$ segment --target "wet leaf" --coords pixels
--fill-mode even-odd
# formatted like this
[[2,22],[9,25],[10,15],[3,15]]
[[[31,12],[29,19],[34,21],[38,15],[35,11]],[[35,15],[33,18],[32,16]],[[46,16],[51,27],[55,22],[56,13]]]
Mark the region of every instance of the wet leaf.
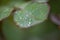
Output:
[[16,11],[14,15],[14,21],[15,21],[18,26],[19,24],[19,27],[26,28],[34,25],[42,22],[47,19],[48,14],[49,10],[49,6],[46,4],[34,3],[30,3],[32,4],[27,5],[24,9],[20,11]]
[[0,6],[0,21],[5,18],[9,16],[11,14],[12,10],[12,8],[5,6]]

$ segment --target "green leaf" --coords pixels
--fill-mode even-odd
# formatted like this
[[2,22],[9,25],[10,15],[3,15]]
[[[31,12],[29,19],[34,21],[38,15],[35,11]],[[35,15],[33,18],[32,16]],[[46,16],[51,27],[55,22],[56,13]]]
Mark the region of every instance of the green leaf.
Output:
[[40,24],[34,25],[34,26],[30,28],[30,36],[38,36],[42,37],[47,35],[49,33],[56,31],[57,30],[56,26],[57,28],[57,25],[53,24],[50,19],[47,19],[47,20]]
[[0,21],[5,18],[9,16],[11,14],[12,10],[13,9],[7,6],[0,6]]
[[14,1],[15,0],[11,1],[7,4],[9,5],[4,6],[6,5],[2,6],[4,5],[0,5],[0,20],[1,20],[9,16],[11,13],[13,9],[13,8],[17,8],[15,9],[19,8],[23,9],[24,7],[30,3],[31,2],[26,3],[26,2]]
[[18,26],[19,24],[19,27],[26,28],[34,25],[42,22],[47,19],[48,14],[49,10],[49,8],[47,4],[34,3],[30,3],[32,4],[27,5],[24,9],[20,11],[16,11],[14,15],[14,21],[15,21]]
[[12,7],[23,9],[24,9],[24,7],[28,5],[30,2],[24,2],[16,1],[12,1],[9,5]]

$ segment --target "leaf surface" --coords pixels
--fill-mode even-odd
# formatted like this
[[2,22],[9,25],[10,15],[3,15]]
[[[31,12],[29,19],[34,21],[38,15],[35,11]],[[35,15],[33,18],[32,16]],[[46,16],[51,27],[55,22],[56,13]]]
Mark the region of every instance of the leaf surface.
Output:
[[22,10],[18,11],[15,12],[14,16],[14,20],[16,23],[18,25],[23,28],[26,28],[31,26],[42,22],[47,19],[48,14],[49,10],[49,8],[47,4],[34,3],[32,3],[28,5]]

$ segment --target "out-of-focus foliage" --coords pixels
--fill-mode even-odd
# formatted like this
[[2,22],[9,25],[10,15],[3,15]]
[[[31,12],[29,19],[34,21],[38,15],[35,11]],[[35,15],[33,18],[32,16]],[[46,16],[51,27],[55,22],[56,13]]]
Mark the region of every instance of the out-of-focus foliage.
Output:
[[[6,38],[6,40],[60,40],[60,30],[57,29],[57,25],[53,23],[49,18],[49,17],[47,18],[46,21],[43,22],[39,24],[36,24],[37,25],[31,26],[30,28],[21,28],[15,24],[13,19],[13,15],[11,16],[11,15],[8,18],[5,19],[2,22],[0,22],[0,28],[2,27],[2,31],[3,31],[4,37]],[[48,3],[49,3],[50,6],[51,8],[50,13],[55,13],[55,14],[58,14],[59,13],[60,14],[60,0],[50,0]],[[9,4],[10,6],[13,7],[14,5],[17,7],[19,6],[19,3],[17,3],[18,5],[17,6],[14,4],[15,2],[19,1],[22,2],[23,0],[20,1],[20,0],[0,0],[0,7],[2,6],[5,6]],[[5,14],[2,11],[3,15]],[[11,5],[10,5],[10,2],[11,2]],[[1,10],[1,8],[0,9]],[[3,25],[1,26],[1,25]],[[14,2],[14,3],[13,2]],[[8,7],[7,8],[8,8]],[[3,9],[3,8],[2,9]],[[5,10],[6,11],[6,10]],[[8,11],[9,11],[9,10]],[[10,12],[9,12],[10,13]],[[1,14],[1,13],[0,13]],[[7,15],[8,16],[8,15]]]
[[19,26],[23,28],[27,28],[31,26],[42,22],[47,19],[49,11],[49,6],[46,4],[34,3],[30,3],[30,4],[26,6],[23,10],[17,11],[15,12],[14,16],[14,20],[18,26]]
[[60,0],[50,0],[49,3],[49,4],[51,7],[51,13],[53,13],[60,14],[60,7],[59,9],[60,5]]
[[48,0],[31,0],[33,1],[43,3],[50,1]]
[[[3,21],[3,32],[5,36],[7,39],[8,40],[25,40],[29,39],[29,38],[34,36],[37,37],[41,38],[41,40],[45,40],[47,39],[47,36],[49,40],[50,40],[51,37],[51,40],[53,40],[55,37],[57,40],[58,35],[58,31],[55,24],[54,24],[48,19],[44,22],[40,24],[34,26],[30,28],[25,29],[27,28],[20,28],[14,24],[14,21],[13,23],[12,17],[10,17],[6,19]],[[50,34],[51,33],[53,34]],[[46,37],[45,38],[45,36],[46,36]],[[53,37],[52,38],[52,36],[53,36]],[[45,39],[43,39],[43,38],[44,38]]]
[[28,34],[28,32],[27,34],[28,30],[25,31],[25,29],[22,29],[15,25],[13,21],[12,17],[9,17],[9,18],[3,21],[3,32],[6,38],[6,40],[22,40],[29,35]]
[[0,6],[0,21],[5,18],[9,16],[11,14],[12,10],[13,9],[7,6]]
[[[23,8],[25,7],[26,5],[30,3],[22,2],[17,0],[15,1],[13,0],[9,0],[8,3],[7,3],[7,0],[2,0],[0,1],[0,21],[7,17],[10,16],[11,13],[12,13],[12,11],[14,10],[14,8],[22,8],[22,6],[25,6]],[[5,3],[7,3],[6,5]],[[5,2],[6,1],[6,2]]]

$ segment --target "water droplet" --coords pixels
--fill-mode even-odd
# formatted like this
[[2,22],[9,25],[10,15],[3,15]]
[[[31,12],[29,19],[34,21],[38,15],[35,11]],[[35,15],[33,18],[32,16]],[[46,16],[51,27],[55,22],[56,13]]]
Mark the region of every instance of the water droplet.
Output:
[[22,17],[19,18],[22,19]]
[[31,26],[31,22],[30,23],[29,21],[28,26]]
[[27,13],[26,17],[30,16],[28,15]]

